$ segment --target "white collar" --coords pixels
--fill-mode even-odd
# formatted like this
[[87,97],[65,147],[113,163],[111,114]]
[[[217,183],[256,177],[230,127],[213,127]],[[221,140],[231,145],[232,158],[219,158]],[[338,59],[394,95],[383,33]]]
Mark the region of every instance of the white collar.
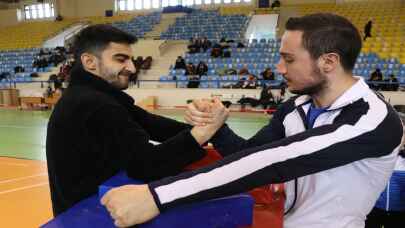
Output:
[[[370,90],[368,86],[362,77],[354,76],[357,80],[357,82],[353,85],[334,101],[332,105],[329,106],[328,110],[331,110],[340,108],[352,103],[365,96],[365,94],[369,92]],[[303,95],[296,98],[295,103],[296,106],[299,106],[311,100],[311,97],[308,95]]]

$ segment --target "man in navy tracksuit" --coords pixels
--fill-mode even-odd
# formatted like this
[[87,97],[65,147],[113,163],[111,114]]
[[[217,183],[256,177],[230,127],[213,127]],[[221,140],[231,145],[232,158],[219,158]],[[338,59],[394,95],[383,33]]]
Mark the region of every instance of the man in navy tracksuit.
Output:
[[[228,112],[222,111],[222,117],[216,114],[225,109],[216,99],[214,102],[200,101],[190,104],[186,120],[195,125],[206,123],[206,134],[213,136],[211,140],[220,153],[226,156],[223,160],[205,168],[156,181],[140,186],[125,186],[111,190],[101,201],[107,207],[117,226],[123,227],[144,222],[173,207],[247,191],[256,187],[272,183],[286,183],[286,197],[285,210],[289,212],[284,219],[284,227],[338,228],[343,227],[364,227],[366,215],[370,212],[392,173],[396,161],[403,132],[400,120],[393,108],[371,90],[361,78],[352,75],[352,70],[361,48],[361,38],[356,28],[345,18],[331,14],[314,14],[288,20],[285,33],[282,38],[280,50],[281,59],[277,66],[278,72],[282,74],[291,92],[299,95],[284,103],[275,114],[271,122],[251,138],[246,140],[238,136],[225,125],[217,130],[218,123],[226,118]],[[216,118],[209,117],[214,114]]]

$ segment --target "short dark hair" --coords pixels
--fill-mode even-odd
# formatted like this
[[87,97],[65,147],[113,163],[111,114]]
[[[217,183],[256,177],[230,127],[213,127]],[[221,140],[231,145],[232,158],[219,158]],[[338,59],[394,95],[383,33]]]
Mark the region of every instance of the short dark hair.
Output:
[[123,44],[134,44],[138,39],[134,36],[110,25],[104,24],[98,24],[96,25],[92,25],[85,28],[76,35],[73,42],[72,50],[74,54],[74,57],[77,63],[81,63],[81,55],[86,52],[91,53],[95,55],[99,55],[111,42]]
[[359,33],[355,26],[347,19],[341,16],[328,13],[320,13],[303,16],[304,17],[293,17],[288,20],[286,24],[286,30],[299,31],[303,32],[302,42],[304,47],[310,54],[313,59],[318,59],[323,54],[333,52],[339,54],[341,63],[343,68],[346,72],[351,72],[353,69],[357,58],[360,52],[362,44],[361,38]]

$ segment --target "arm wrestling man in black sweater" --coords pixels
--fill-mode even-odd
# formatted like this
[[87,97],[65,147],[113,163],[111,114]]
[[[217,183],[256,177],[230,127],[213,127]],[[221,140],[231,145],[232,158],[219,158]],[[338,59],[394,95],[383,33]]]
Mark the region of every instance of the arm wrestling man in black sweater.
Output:
[[[125,170],[130,177],[145,181],[155,180],[164,177],[178,174],[189,164],[200,159],[205,155],[205,150],[200,146],[208,140],[203,132],[208,130],[203,127],[195,127],[160,116],[152,114],[134,105],[134,99],[122,91],[128,87],[128,77],[136,70],[131,60],[133,56],[131,46],[137,40],[133,36],[108,25],[96,25],[85,28],[77,35],[73,45],[75,60],[75,66],[71,73],[71,78],[69,86],[55,107],[48,124],[46,149],[49,179],[54,215],[58,215],[71,207],[76,203],[96,193],[99,185],[120,171]],[[151,144],[149,140],[162,142],[158,145]]]

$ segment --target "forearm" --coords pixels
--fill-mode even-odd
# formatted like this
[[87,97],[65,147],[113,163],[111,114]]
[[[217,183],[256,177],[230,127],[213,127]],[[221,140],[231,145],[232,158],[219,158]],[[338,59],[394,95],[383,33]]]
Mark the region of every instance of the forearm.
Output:
[[133,147],[133,158],[128,164],[128,175],[134,178],[148,181],[158,179],[164,177],[179,174],[184,168],[184,167],[194,162],[199,160],[205,156],[206,152],[194,138],[189,130],[186,130],[165,141],[158,145],[154,145],[145,141],[136,143],[131,143]]
[[[252,148],[233,154],[214,164],[203,169],[168,178],[149,184],[156,201],[160,209],[164,210],[178,205],[225,196],[246,191],[265,184],[285,182],[297,178],[330,169],[346,165],[350,163],[368,158],[375,158],[390,155],[395,156],[398,151],[402,130],[395,126],[395,122],[388,120],[379,125],[378,121],[367,128],[360,128],[343,124],[329,125],[313,129],[275,142]],[[391,135],[385,136],[386,129],[391,129]]]

